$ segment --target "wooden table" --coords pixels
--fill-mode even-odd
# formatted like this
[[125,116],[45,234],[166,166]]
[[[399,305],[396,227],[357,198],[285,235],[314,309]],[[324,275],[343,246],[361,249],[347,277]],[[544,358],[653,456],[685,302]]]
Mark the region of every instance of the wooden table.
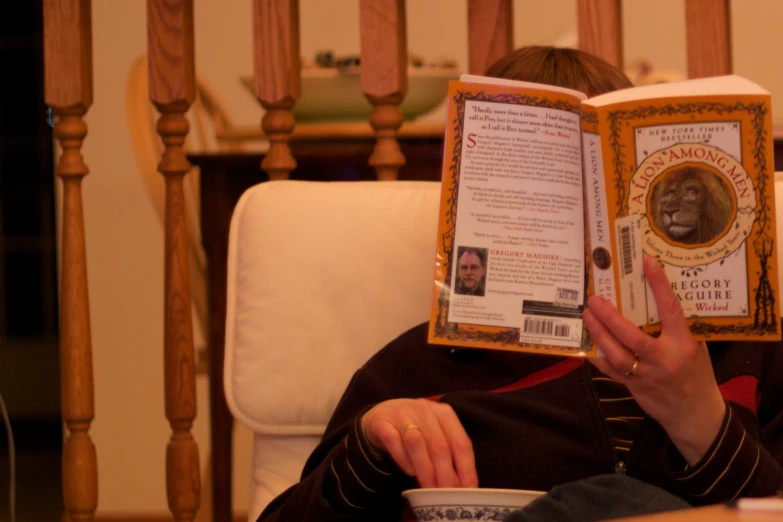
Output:
[[[233,418],[228,409],[223,389],[224,347],[226,306],[228,235],[234,206],[244,191],[256,184],[269,180],[260,168],[264,153],[233,153],[190,154],[189,160],[200,168],[202,240],[208,261],[209,327],[208,337],[211,426],[213,509],[213,522],[229,522],[231,518],[231,463]],[[370,124],[364,122],[333,124],[305,124],[296,126],[291,139],[292,152],[299,165],[290,179],[320,181],[367,181],[376,179],[374,170],[366,164],[375,140]],[[408,163],[400,172],[400,180],[424,180],[439,181],[442,162],[443,124],[404,123],[400,131],[400,144]],[[239,128],[218,133],[218,140],[225,143],[259,143],[265,138],[259,128]],[[776,170],[783,171],[783,139],[775,139]],[[744,518],[728,520],[751,520]]]
[[674,511],[660,514],[619,519],[615,522],[734,522],[780,522],[783,518],[783,512],[763,511],[748,511],[731,508],[724,505],[715,505],[706,507]]
[[[200,168],[202,240],[207,259],[209,314],[209,388],[211,419],[213,522],[229,522],[231,518],[231,467],[233,418],[227,406],[223,386],[228,240],[230,222],[235,205],[244,191],[254,185],[269,180],[259,166],[264,156],[260,153],[231,153],[190,154],[189,161]],[[299,166],[292,174],[291,179],[318,181],[370,181],[376,179],[374,169],[366,165],[376,140],[368,123],[314,124],[297,126],[291,141],[292,152]],[[400,145],[408,163],[401,169],[399,179],[439,181],[442,162],[443,125],[405,124],[400,131]],[[260,130],[239,128],[217,136],[222,142],[239,142],[258,141],[264,138]]]
[[[292,133],[291,140],[293,144],[316,141],[321,142],[344,142],[350,140],[358,140],[364,142],[373,142],[375,138],[373,130],[368,122],[346,122],[342,123],[311,123],[297,125]],[[438,140],[442,141],[444,130],[444,123],[424,123],[404,122],[397,135],[402,142],[408,142],[412,140]],[[259,126],[245,127],[240,126],[218,132],[216,136],[219,142],[234,143],[242,143],[257,142],[265,140],[264,134]]]

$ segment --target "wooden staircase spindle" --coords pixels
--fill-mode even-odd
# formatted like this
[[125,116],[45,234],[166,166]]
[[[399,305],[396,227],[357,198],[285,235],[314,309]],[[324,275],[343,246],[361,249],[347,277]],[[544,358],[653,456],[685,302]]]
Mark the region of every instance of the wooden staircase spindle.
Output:
[[400,105],[408,90],[408,61],[405,4],[405,0],[360,0],[361,80],[363,93],[373,106],[369,121],[376,134],[377,140],[368,163],[375,168],[378,180],[396,180],[400,169],[405,163],[405,158],[400,149],[397,139],[397,134],[404,118]]
[[172,430],[166,453],[166,477],[168,504],[175,521],[192,521],[199,506],[200,480],[198,447],[190,431],[196,413],[195,362],[188,263],[188,250],[183,181],[191,168],[183,146],[190,126],[185,115],[196,96],[193,30],[193,0],[147,0],[149,81],[150,99],[161,114],[156,127],[165,147],[158,167],[166,182],[165,239],[165,314],[164,327],[165,413]]
[[686,0],[686,33],[688,74],[688,78],[699,78],[731,74],[732,70],[732,55],[730,9],[730,0]]
[[577,20],[579,48],[584,51],[591,53],[622,69],[624,69],[622,19],[622,0],[577,0]]
[[492,64],[513,50],[513,0],[468,0],[468,70],[470,74],[483,75]]
[[93,520],[97,504],[97,454],[88,430],[94,416],[94,390],[87,276],[84,220],[81,189],[81,181],[88,171],[80,150],[88,130],[83,118],[92,103],[91,7],[89,0],[45,0],[43,5],[45,76],[45,99],[56,118],[54,134],[62,150],[55,172],[63,186],[62,214],[60,367],[61,371],[61,409],[67,433],[63,448],[62,465],[63,496],[67,519],[72,522]]
[[272,180],[283,180],[288,178],[291,171],[296,168],[296,162],[292,155],[288,143],[295,124],[292,109],[300,96],[300,84],[301,72],[299,42],[299,9],[298,0],[254,0],[253,7],[254,53],[254,92],[265,110],[261,125],[264,133],[270,142],[270,147],[260,166]]

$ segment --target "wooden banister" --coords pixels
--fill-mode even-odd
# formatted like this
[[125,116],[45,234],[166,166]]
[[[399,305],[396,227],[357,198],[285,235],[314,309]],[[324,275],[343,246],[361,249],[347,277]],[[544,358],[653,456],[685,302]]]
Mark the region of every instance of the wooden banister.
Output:
[[67,519],[72,522],[93,520],[97,504],[97,454],[88,430],[94,416],[94,389],[87,277],[84,220],[81,189],[81,180],[89,172],[80,150],[88,130],[83,118],[92,103],[91,6],[89,0],[45,0],[43,5],[45,80],[45,100],[56,117],[54,135],[62,150],[55,172],[62,182],[62,226],[60,332],[61,406],[67,433],[63,449],[62,470],[63,496]]
[[147,0],[149,87],[150,99],[161,114],[156,127],[165,147],[158,169],[165,178],[166,187],[165,220],[165,310],[164,329],[165,413],[172,430],[166,453],[166,479],[168,504],[175,521],[192,521],[199,506],[200,482],[198,447],[190,431],[196,412],[195,366],[188,259],[188,246],[183,181],[190,168],[183,145],[190,126],[185,115],[197,95],[194,66],[193,0]]
[[513,50],[513,5],[512,0],[468,0],[468,69],[470,74],[483,75],[492,64]]
[[254,77],[254,91],[259,101],[266,111],[262,120],[262,128],[270,143],[270,149],[262,161],[261,167],[265,170],[271,179],[287,179],[296,166],[288,142],[295,125],[292,109],[300,96],[301,80],[299,41],[299,9],[298,0],[254,0],[253,5]]
[[397,139],[397,134],[404,118],[400,105],[408,91],[408,59],[405,0],[360,0],[361,80],[363,93],[373,106],[370,123],[376,134],[376,143],[368,163],[375,168],[378,180],[396,180],[400,169],[405,163],[405,158],[400,149]]
[[579,48],[597,56],[622,69],[624,68],[622,18],[622,0],[577,0],[577,20]]
[[688,78],[698,78],[731,74],[732,70],[732,56],[730,10],[730,0],[686,0],[686,35],[688,74]]

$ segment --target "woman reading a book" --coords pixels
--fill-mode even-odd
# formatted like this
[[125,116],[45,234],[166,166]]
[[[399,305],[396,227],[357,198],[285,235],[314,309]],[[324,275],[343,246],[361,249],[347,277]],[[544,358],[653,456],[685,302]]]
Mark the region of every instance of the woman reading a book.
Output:
[[[322,440],[308,460],[300,482],[275,499],[260,516],[260,521],[399,521],[405,508],[401,490],[418,487],[483,487],[550,491],[527,509],[509,516],[509,520],[537,520],[551,512],[580,514],[573,519],[591,520],[727,501],[736,497],[775,495],[783,481],[783,343],[698,343],[693,339],[677,299],[660,265],[648,256],[643,267],[660,313],[663,332],[658,338],[649,337],[621,316],[608,301],[592,296],[584,313],[585,323],[606,357],[588,360],[480,349],[455,349],[427,344],[427,324],[417,326],[390,343],[357,371],[335,411]],[[493,64],[486,75],[561,86],[582,91],[592,96],[631,86],[624,73],[598,58],[576,50],[526,46]]]

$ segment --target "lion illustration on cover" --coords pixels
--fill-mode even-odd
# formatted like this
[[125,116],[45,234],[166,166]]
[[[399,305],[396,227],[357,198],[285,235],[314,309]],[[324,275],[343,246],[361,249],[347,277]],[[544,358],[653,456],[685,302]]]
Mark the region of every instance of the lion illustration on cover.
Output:
[[687,166],[669,172],[658,182],[653,191],[651,202],[651,211],[654,224],[665,237],[682,244],[691,245],[707,243],[716,238],[727,226],[732,218],[733,210],[733,202],[726,185],[718,175],[703,168],[692,166]]

